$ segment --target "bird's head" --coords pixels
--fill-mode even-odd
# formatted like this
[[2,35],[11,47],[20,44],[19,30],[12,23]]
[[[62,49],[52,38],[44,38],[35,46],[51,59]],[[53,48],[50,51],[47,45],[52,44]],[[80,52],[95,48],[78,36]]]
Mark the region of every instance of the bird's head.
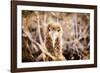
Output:
[[56,23],[57,24],[52,23],[50,24],[48,24],[47,31],[49,35],[52,40],[53,46],[54,47],[56,39],[59,38],[63,37],[62,36],[62,30],[61,25]]

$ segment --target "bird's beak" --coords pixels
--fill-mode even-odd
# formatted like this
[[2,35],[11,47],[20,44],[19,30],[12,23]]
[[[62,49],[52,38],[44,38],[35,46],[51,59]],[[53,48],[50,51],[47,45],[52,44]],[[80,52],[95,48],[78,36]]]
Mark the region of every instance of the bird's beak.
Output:
[[57,37],[56,32],[52,32],[51,36],[52,35],[51,37],[53,42],[53,46],[54,48],[56,37]]

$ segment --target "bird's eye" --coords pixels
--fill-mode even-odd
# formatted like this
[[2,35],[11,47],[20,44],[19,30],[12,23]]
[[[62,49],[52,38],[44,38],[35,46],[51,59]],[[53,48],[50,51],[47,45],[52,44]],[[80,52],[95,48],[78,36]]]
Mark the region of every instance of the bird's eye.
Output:
[[50,31],[50,27],[48,30]]
[[61,29],[56,30],[59,32],[60,30]]
[[36,32],[36,28],[34,28],[30,27],[29,30],[31,32]]

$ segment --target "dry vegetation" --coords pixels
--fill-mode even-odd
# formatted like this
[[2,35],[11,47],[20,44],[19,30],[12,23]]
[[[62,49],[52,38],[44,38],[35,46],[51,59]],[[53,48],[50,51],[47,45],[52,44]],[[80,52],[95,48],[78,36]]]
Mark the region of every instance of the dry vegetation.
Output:
[[[66,60],[80,60],[89,59],[90,53],[90,36],[90,27],[89,23],[90,21],[89,14],[85,13],[74,13],[56,12],[52,12],[34,11],[22,11],[22,43],[22,62],[27,62],[44,61],[49,61]],[[61,44],[62,42],[60,49],[57,50],[57,51],[53,48],[52,52],[51,52],[50,52],[46,46],[46,42],[45,44],[46,38],[47,28],[49,23],[53,22],[59,24],[60,24],[62,29],[62,38]],[[58,55],[59,50],[60,52]],[[53,54],[51,53],[53,52],[54,52]]]

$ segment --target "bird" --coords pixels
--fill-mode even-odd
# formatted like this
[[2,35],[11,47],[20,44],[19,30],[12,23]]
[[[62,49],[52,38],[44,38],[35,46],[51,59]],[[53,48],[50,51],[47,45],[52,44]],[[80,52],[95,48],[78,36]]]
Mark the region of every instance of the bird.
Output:
[[[60,24],[56,23],[50,23],[47,25],[46,34],[45,42],[47,50],[51,55],[55,57],[54,61],[55,60],[56,61],[65,60],[65,59],[62,52],[62,28]],[[49,57],[47,57],[47,60],[53,61],[51,60],[54,60]]]

